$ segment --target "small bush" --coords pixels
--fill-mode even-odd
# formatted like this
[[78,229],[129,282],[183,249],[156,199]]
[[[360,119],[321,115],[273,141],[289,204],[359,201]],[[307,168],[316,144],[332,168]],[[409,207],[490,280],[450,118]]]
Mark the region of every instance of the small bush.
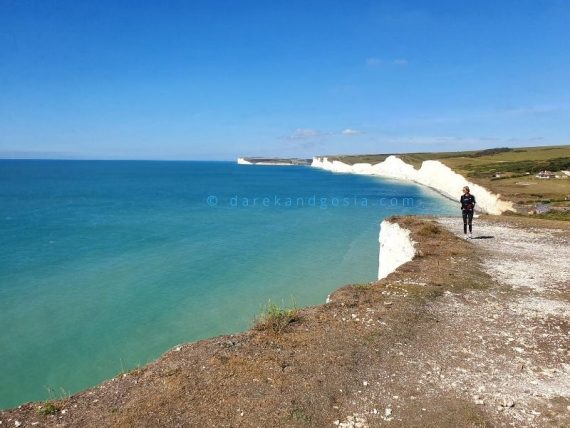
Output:
[[501,153],[513,151],[513,149],[506,147],[501,147],[499,148],[494,148],[482,150],[476,152],[469,155],[467,156],[475,158],[476,157],[489,156]]
[[38,408],[37,412],[42,415],[53,415],[57,413],[57,412],[61,410],[61,406],[59,404],[49,401],[48,401]]
[[255,321],[255,329],[260,330],[268,330],[276,333],[280,333],[291,323],[298,321],[298,309],[294,307],[292,308],[280,307],[269,300],[262,314]]
[[312,426],[312,421],[310,416],[306,414],[304,410],[299,408],[296,408],[291,411],[291,415],[293,419],[299,422],[303,425],[306,426]]
[[441,230],[440,229],[437,225],[432,223],[429,223],[422,226],[418,233],[423,236],[429,236],[439,234]]

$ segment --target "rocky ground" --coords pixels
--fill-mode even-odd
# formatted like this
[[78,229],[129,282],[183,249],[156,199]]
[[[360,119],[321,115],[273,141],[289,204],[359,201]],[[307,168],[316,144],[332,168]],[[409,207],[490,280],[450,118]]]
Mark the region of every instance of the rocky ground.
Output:
[[0,413],[1,427],[56,426],[278,427],[365,427],[386,426],[459,427],[500,426],[529,427],[570,426],[570,262],[570,223],[488,217],[476,220],[475,239],[466,241],[455,236],[461,226],[459,219],[398,218],[399,225],[410,229],[417,248],[417,257],[380,282],[347,286],[334,293],[328,304],[301,310],[281,332],[261,327],[239,335],[221,337],[176,347],[154,363],[64,400],[45,403],[33,403]]
[[[490,218],[482,221],[475,220],[474,239],[469,242],[483,253],[482,269],[495,280],[496,285],[484,293],[472,291],[459,295],[447,293],[433,305],[435,315],[443,320],[442,333],[462,330],[469,341],[459,337],[452,338],[443,353],[434,355],[436,360],[455,361],[444,380],[440,382],[443,387],[462,389],[490,413],[495,413],[496,419],[514,426],[570,426],[570,299],[570,242],[568,230],[556,228],[551,224],[522,219],[511,221]],[[438,219],[441,225],[461,235],[455,219]],[[464,263],[469,263],[469,259],[458,259],[458,269]]]

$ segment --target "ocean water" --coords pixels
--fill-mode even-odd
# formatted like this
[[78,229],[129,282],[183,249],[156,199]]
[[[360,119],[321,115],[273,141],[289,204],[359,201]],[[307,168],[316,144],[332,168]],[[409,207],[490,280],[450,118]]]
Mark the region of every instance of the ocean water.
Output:
[[55,398],[78,391],[154,359],[177,344],[247,329],[268,300],[280,304],[305,306],[324,303],[327,294],[345,284],[370,282],[377,277],[379,222],[386,216],[403,213],[457,214],[457,205],[429,189],[408,183],[363,176],[334,174],[306,167],[250,166],[224,162],[46,161],[0,160],[0,409],[28,401]]

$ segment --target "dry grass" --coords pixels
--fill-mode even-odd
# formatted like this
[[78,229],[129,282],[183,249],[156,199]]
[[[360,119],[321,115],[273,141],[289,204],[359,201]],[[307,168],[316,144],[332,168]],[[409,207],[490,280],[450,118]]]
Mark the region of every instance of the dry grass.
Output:
[[440,233],[441,233],[441,228],[435,224],[433,223],[427,223],[421,227],[417,233],[422,236],[427,236],[436,235]]

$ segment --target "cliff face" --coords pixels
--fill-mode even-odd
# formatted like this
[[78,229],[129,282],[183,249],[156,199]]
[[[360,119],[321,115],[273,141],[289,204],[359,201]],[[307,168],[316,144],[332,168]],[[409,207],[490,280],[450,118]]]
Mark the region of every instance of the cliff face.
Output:
[[400,266],[412,260],[415,254],[414,243],[410,236],[410,230],[401,227],[396,223],[389,220],[385,220],[380,224],[379,242],[380,246],[379,253],[379,262],[378,279],[380,280],[386,277]]
[[390,156],[384,161],[373,165],[368,163],[357,163],[352,166],[336,160],[331,162],[325,157],[314,157],[311,166],[333,172],[372,175],[415,182],[434,189],[453,200],[458,200],[462,189],[466,185],[470,187],[472,192],[477,197],[477,207],[480,211],[491,214],[500,214],[506,211],[514,211],[513,203],[501,200],[499,195],[494,194],[483,187],[471,182],[439,161],[429,160],[423,162],[419,170],[401,160],[395,156]]
[[249,165],[282,166],[308,166],[312,163],[310,159],[294,158],[273,158],[251,157],[239,157],[237,160],[237,164],[244,165]]
[[245,159],[240,157],[240,158],[237,159],[237,164],[245,165],[249,165],[253,164],[249,161]]

